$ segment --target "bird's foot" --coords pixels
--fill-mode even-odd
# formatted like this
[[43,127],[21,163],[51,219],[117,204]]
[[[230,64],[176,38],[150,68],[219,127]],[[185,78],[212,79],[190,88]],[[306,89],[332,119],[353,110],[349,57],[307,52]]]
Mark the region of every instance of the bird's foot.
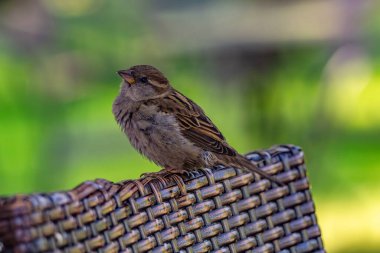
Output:
[[141,180],[144,185],[146,185],[150,183],[158,184],[163,188],[167,187],[170,183],[170,181],[167,177],[168,173],[167,173],[164,171],[160,171],[158,172],[148,173],[144,173],[140,176],[143,177]]
[[186,188],[186,186],[183,180],[179,175],[184,175],[188,178],[193,178],[199,175],[199,171],[196,170],[180,169],[168,167],[167,167],[163,170],[166,171],[170,174],[171,179],[175,181],[178,186],[180,191],[181,191],[182,195],[184,195],[187,193]]
[[195,170],[180,169],[170,168],[166,168],[163,170],[165,170],[171,173],[175,174],[179,174],[184,175],[189,178],[192,178],[196,176],[197,175],[199,175],[199,171]]
[[170,183],[174,182],[178,187],[180,192],[181,192],[181,195],[187,195],[186,186],[183,180],[179,175],[180,174],[186,174],[187,176],[192,175],[190,171],[170,168],[164,168],[164,169],[158,172],[152,173],[145,173],[140,176],[144,177],[142,178],[142,182],[144,185],[149,184],[154,184],[155,186],[159,185],[161,189],[167,187]]

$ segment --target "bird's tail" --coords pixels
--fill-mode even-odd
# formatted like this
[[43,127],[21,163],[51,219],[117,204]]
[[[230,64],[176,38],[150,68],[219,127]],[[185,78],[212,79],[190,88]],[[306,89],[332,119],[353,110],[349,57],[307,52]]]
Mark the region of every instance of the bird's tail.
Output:
[[235,157],[231,157],[231,160],[229,164],[228,165],[232,166],[236,166],[236,167],[248,172],[254,172],[270,180],[271,181],[283,186],[285,184],[283,183],[273,176],[272,176],[258,168],[254,163],[247,158],[239,154],[238,153]]

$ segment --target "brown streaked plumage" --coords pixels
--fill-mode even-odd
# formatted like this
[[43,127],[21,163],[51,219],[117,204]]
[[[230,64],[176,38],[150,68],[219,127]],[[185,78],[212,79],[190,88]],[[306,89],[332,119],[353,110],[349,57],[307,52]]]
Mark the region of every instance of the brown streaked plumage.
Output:
[[129,139],[132,145],[142,154],[166,170],[179,173],[183,173],[217,165],[233,166],[249,172],[255,172],[272,181],[282,184],[275,178],[260,170],[249,160],[240,154],[226,142],[225,138],[200,107],[191,100],[174,89],[162,73],[154,67],[147,65],[136,65],[127,70],[117,71],[123,80],[121,86],[120,93],[114,101],[113,110],[116,120]]

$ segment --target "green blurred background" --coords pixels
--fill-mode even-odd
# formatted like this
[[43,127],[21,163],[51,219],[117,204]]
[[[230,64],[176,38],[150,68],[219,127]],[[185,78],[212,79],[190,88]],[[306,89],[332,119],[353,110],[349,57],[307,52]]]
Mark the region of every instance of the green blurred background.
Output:
[[111,110],[113,100],[118,92],[120,80],[114,71],[137,64],[152,64],[164,72],[176,88],[200,104],[222,131],[232,145],[242,152],[269,147],[275,144],[292,143],[300,146],[305,150],[310,178],[326,248],[330,252],[380,252],[380,173],[379,166],[380,144],[380,11],[378,2],[353,0],[329,1],[187,1],[122,1],[84,0],[8,1],[2,0],[0,7],[0,194],[5,195],[70,189],[86,179],[104,178],[114,181],[137,177],[142,173],[159,169],[132,149],[115,122]]

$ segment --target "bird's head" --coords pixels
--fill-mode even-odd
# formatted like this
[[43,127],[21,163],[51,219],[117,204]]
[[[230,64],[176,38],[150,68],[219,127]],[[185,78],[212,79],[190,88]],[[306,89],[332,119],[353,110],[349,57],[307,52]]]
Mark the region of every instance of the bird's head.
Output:
[[133,100],[138,101],[142,101],[157,98],[167,93],[170,88],[170,84],[164,75],[160,71],[153,67],[149,65],[137,65],[125,70],[116,71],[122,77],[123,81],[121,85],[121,96],[129,97]]

